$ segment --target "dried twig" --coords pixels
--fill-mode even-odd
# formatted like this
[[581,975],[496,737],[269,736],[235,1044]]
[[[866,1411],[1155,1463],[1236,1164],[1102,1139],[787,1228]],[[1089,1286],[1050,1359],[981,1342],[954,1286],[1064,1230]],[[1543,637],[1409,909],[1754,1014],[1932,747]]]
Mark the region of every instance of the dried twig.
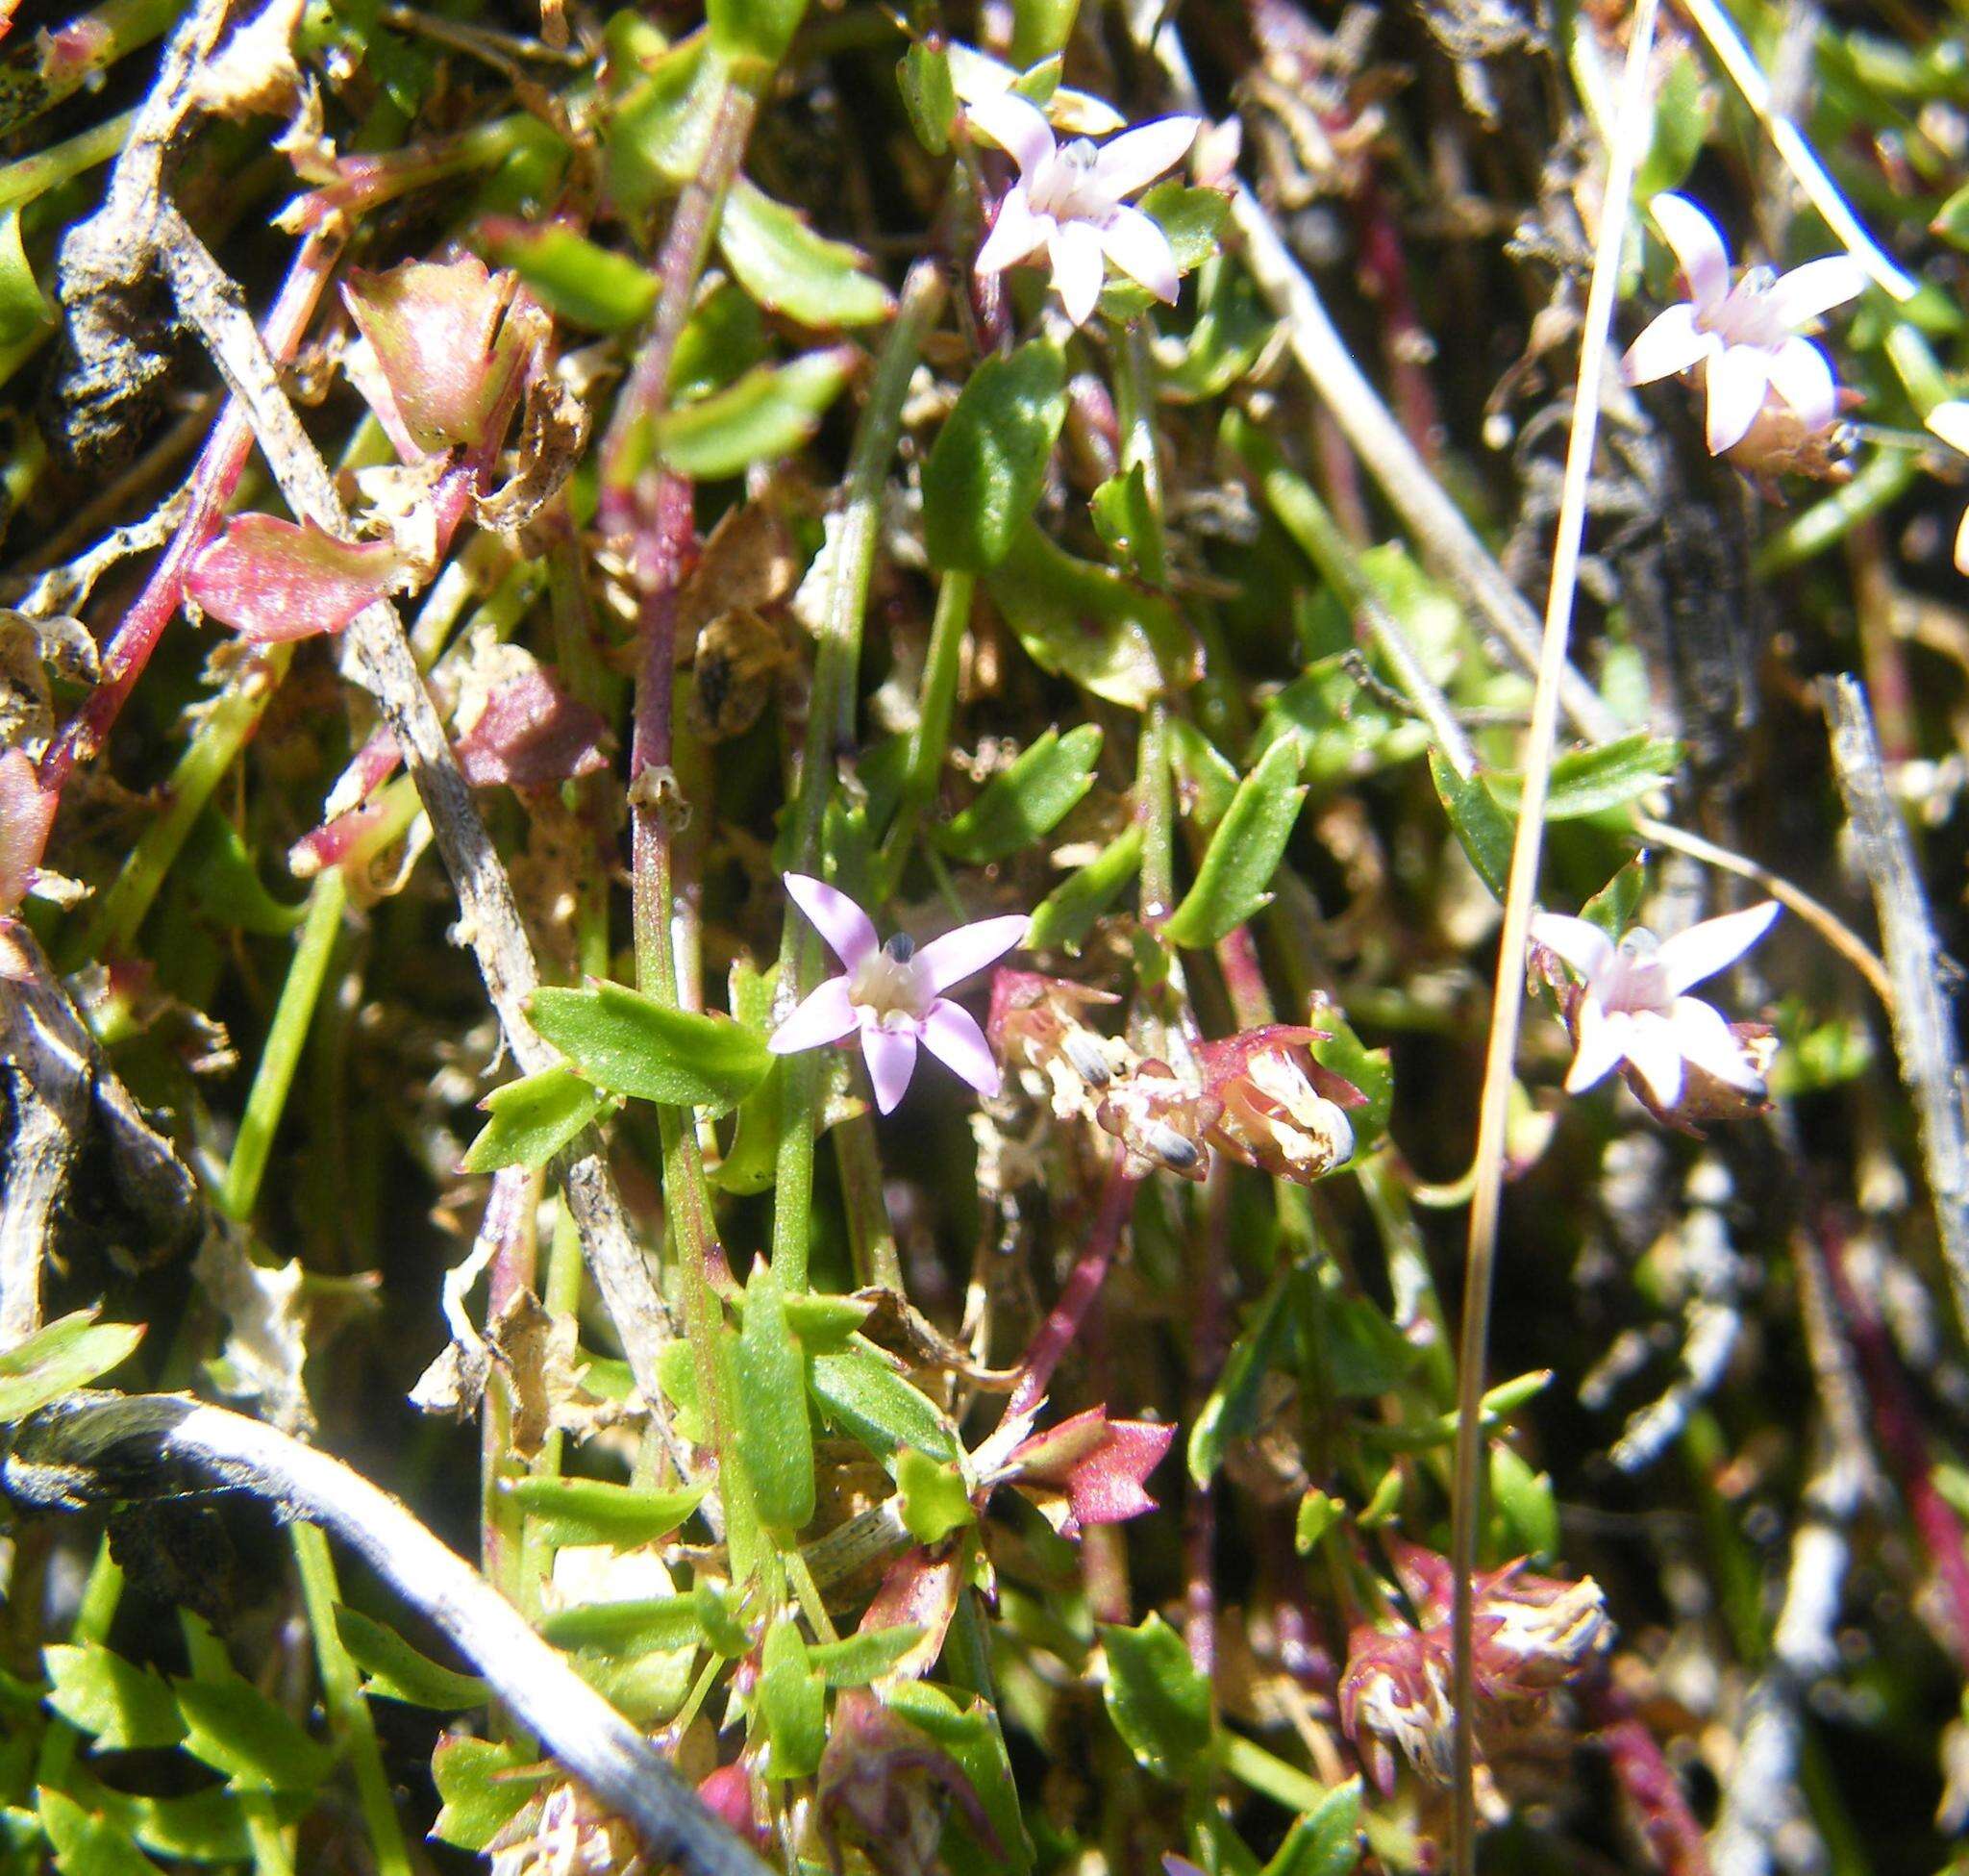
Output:
[[397,1501],[342,1463],[250,1418],[178,1396],[79,1393],[37,1415],[18,1430],[3,1471],[6,1490],[18,1504],[60,1511],[180,1489],[187,1472],[194,1485],[251,1492],[291,1516],[319,1523],[358,1553],[477,1667],[513,1715],[583,1786],[639,1831],[657,1863],[673,1863],[692,1876],[761,1876],[766,1866],[709,1812],[670,1763],[577,1674],[505,1598]]
[[1925,1167],[1960,1326],[1969,1335],[1969,1113],[1956,1021],[1935,969],[1940,949],[1922,888],[1908,834],[1893,804],[1862,687],[1854,677],[1822,680],[1820,693],[1831,727],[1832,760],[1875,902],[1893,994],[1888,1008],[1903,1078],[1915,1099]]

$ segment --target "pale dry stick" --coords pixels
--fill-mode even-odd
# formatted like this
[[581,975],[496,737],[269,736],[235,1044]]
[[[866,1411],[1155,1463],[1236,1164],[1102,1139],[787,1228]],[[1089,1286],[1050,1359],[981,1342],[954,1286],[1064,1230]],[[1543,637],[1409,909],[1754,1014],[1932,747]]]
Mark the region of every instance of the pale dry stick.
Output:
[[1878,955],[1827,906],[1757,862],[1649,815],[1636,815],[1633,832],[1643,840],[1681,851],[1687,856],[1754,883],[1810,926],[1828,944],[1857,969],[1886,1008],[1893,1008],[1892,985],[1886,967]]
[[[560,1057],[535,1034],[525,1008],[539,976],[511,888],[443,729],[392,604],[381,600],[364,610],[350,630],[362,683],[373,693],[416,787],[460,901],[462,925],[513,1056],[527,1073],[557,1064]],[[342,540],[352,538],[349,519],[326,464],[295,415],[237,289],[174,210],[164,206],[159,218],[173,297],[247,412],[277,484],[293,511]],[[637,1385],[674,1459],[684,1463],[657,1376],[657,1352],[675,1334],[592,1130],[563,1160],[560,1173],[591,1267]]]
[[1820,692],[1830,726],[1834,767],[1874,899],[1893,991],[1888,1006],[1901,1074],[1914,1098],[1925,1169],[1960,1326],[1969,1336],[1969,1084],[1965,1081],[1955,1017],[1942,991],[1935,967],[1940,950],[1922,888],[1909,836],[1890,794],[1862,686],[1851,676],[1821,680]]
[[676,1768],[549,1644],[513,1606],[398,1501],[342,1463],[258,1421],[178,1395],[123,1396],[83,1391],[40,1412],[17,1430],[4,1470],[5,1492],[16,1502],[45,1510],[68,1510],[180,1489],[187,1473],[193,1486],[252,1493],[288,1516],[319,1524],[358,1554],[472,1663],[517,1721],[586,1789],[638,1831],[656,1864],[673,1864],[693,1876],[766,1876],[766,1865],[711,1813]]
[[1775,108],[1770,85],[1736,27],[1717,0],[1681,0],[1681,5],[1704,36],[1724,69],[1764,127],[1778,152],[1826,223],[1873,280],[1895,300],[1906,303],[1915,295],[1918,284],[1893,263],[1859,222],[1835,183],[1794,122]]
[[1452,1847],[1456,1876],[1474,1876],[1476,1847],[1475,1759],[1474,1583],[1485,1442],[1480,1413],[1515,1055],[1525,992],[1527,946],[1541,858],[1543,825],[1586,515],[1586,501],[1634,169],[1652,119],[1647,91],[1657,0],[1636,0],[1608,162],[1593,270],[1583,317],[1579,368],[1529,738],[1523,758],[1524,785],[1506,893],[1483,1088],[1468,1239],[1458,1378],[1458,1392],[1452,1544],[1455,1787]]

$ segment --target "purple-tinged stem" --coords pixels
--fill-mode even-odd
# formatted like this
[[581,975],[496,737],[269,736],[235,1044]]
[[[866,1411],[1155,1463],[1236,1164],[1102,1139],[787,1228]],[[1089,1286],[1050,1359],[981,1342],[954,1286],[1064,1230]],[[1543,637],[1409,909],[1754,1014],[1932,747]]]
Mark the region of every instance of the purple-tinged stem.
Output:
[[1629,1697],[1608,1681],[1584,1689],[1585,1712],[1597,1730],[1597,1741],[1607,1753],[1614,1777],[1631,1806],[1642,1838],[1663,1876],[1709,1876],[1711,1865],[1706,1839],[1676,1776],[1651,1732],[1638,1717]]
[[1104,1282],[1132,1212],[1138,1180],[1127,1173],[1124,1164],[1117,1163],[1109,1174],[1087,1239],[1058,1302],[1029,1345],[1022,1374],[1007,1409],[1009,1418],[1030,1411],[1044,1395],[1056,1368],[1078,1333]]
[[[1193,1275],[1192,1313],[1188,1357],[1188,1422],[1193,1425],[1223,1364],[1225,1350],[1225,1272],[1230,1261],[1232,1167],[1225,1156],[1214,1157],[1206,1186],[1204,1226],[1199,1265]],[[1213,1674],[1217,1607],[1214,1579],[1217,1516],[1212,1481],[1188,1481],[1184,1505],[1184,1637],[1191,1662],[1208,1682]],[[1245,935],[1241,927],[1232,938]]]

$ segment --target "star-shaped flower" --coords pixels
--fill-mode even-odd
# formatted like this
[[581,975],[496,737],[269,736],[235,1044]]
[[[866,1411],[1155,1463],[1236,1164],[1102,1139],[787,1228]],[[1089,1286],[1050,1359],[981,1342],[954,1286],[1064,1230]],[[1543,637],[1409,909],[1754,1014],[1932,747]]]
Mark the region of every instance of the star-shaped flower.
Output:
[[1679,261],[1690,298],[1660,313],[1633,342],[1622,362],[1628,384],[1646,384],[1703,364],[1707,383],[1707,439],[1710,454],[1722,454],[1745,438],[1772,389],[1810,431],[1824,429],[1837,416],[1837,393],[1832,366],[1822,349],[1801,334],[1818,316],[1860,293],[1865,272],[1846,254],[1823,258],[1781,275],[1769,267],[1750,267],[1732,287],[1728,248],[1713,221],[1694,202],[1677,193],[1655,195],[1650,211]]
[[980,274],[997,273],[1046,247],[1054,283],[1074,324],[1084,324],[1100,299],[1109,260],[1166,304],[1176,300],[1180,274],[1167,236],[1151,217],[1122,200],[1144,188],[1180,160],[1196,138],[1201,119],[1179,115],[1153,121],[1098,145],[1082,136],[1059,145],[1043,113],[1016,92],[1007,91],[974,100],[965,110],[969,119],[1016,160],[1020,180],[1006,193],[991,232],[974,265]]
[[1024,915],[999,916],[960,927],[917,950],[906,935],[896,934],[883,944],[866,913],[843,893],[810,876],[787,874],[785,888],[839,958],[845,974],[827,980],[800,1003],[768,1039],[775,1054],[787,1054],[837,1041],[858,1030],[879,1110],[885,1114],[897,1107],[912,1077],[919,1041],[981,1094],[994,1095],[1002,1083],[999,1065],[976,1019],[942,993],[1025,941],[1031,921]]
[[1573,1017],[1577,1052],[1564,1087],[1575,1094],[1593,1087],[1623,1061],[1632,1063],[1661,1111],[1675,1110],[1683,1092],[1685,1063],[1740,1091],[1761,1093],[1761,1077],[1730,1024],[1711,1005],[1684,994],[1690,987],[1730,965],[1766,932],[1781,908],[1773,901],[1747,910],[1702,922],[1663,941],[1641,926],[1631,929],[1617,944],[1598,926],[1583,918],[1541,913],[1532,920],[1531,937],[1571,967],[1584,982]]

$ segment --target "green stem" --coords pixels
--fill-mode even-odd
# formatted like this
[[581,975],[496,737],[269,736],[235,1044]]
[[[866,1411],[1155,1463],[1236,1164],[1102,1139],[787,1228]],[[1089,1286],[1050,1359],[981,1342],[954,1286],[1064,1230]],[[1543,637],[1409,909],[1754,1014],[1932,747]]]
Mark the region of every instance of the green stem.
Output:
[[1330,1789],[1311,1775],[1280,1759],[1256,1742],[1240,1735],[1227,1731],[1222,1735],[1221,1761],[1224,1770],[1243,1784],[1295,1813],[1303,1813],[1317,1809],[1330,1794]]
[[0,213],[27,203],[52,188],[114,158],[120,152],[138,113],[132,110],[0,168]]
[[105,4],[59,28],[45,48],[32,38],[0,68],[6,101],[0,108],[0,137],[9,137],[55,107],[125,55],[157,38],[176,21],[183,10],[182,0],[105,0]]
[[[903,402],[921,349],[943,304],[945,286],[935,263],[924,262],[911,268],[863,411],[849,463],[831,584],[821,612],[807,736],[792,809],[791,870],[818,875],[822,863],[822,834],[838,752],[852,738],[863,619],[879,537],[883,494],[899,434]],[[808,1286],[819,1059],[811,1050],[784,1059],[772,1260],[787,1294]],[[789,901],[783,925],[780,996],[785,1009],[812,987],[819,960],[818,937]]]
[[297,1522],[289,1530],[306,1610],[314,1639],[324,1705],[332,1733],[353,1760],[359,1800],[380,1876],[411,1876],[412,1867],[381,1753],[371,1712],[361,1692],[359,1670],[340,1638],[334,1615],[340,1597],[336,1576],[325,1533],[312,1523]]
[[235,1220],[250,1217],[312,1021],[348,898],[342,869],[336,865],[316,878],[286,981],[262,1052],[217,1203]]
[[948,751],[963,643],[968,627],[977,582],[973,573],[945,572],[939,585],[922,683],[918,718],[911,739],[894,821],[884,844],[878,896],[886,899],[898,888],[920,819],[935,798]]

